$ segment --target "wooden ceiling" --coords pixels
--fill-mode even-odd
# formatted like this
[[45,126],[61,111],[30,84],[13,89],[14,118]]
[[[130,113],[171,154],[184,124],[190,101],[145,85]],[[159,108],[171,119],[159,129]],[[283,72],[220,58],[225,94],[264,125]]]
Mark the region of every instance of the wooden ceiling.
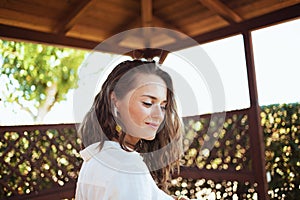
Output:
[[[127,30],[140,27],[161,27],[178,31],[191,37],[200,43],[206,42],[226,37],[288,20],[296,18],[300,16],[300,0],[50,0],[46,1],[36,0],[0,0],[0,37],[10,39],[31,41],[50,44],[92,49],[101,42],[114,35]],[[178,41],[185,39],[179,37],[169,38],[173,37],[168,34],[167,38],[155,39],[156,44],[155,47],[171,46],[175,50],[184,48],[190,45],[179,45]],[[116,42],[113,49],[107,49],[107,51],[115,52],[120,48],[130,48],[135,42],[124,36],[121,40]],[[161,41],[171,41],[166,43]]]

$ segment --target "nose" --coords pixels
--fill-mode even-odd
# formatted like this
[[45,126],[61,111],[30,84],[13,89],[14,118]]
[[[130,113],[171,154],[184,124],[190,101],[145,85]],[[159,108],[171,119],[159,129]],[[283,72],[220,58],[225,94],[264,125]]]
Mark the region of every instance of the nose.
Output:
[[152,108],[151,115],[152,118],[157,119],[160,121],[164,118],[164,112],[161,107],[161,106],[156,104],[156,106],[155,104]]

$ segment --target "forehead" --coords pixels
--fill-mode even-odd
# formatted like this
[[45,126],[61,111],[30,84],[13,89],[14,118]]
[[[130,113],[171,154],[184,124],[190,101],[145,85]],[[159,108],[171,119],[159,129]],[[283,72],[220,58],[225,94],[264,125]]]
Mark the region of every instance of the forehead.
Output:
[[136,77],[135,84],[135,85],[132,91],[134,96],[139,95],[150,95],[157,98],[162,99],[166,99],[167,91],[167,87],[165,83],[159,76],[155,75],[150,75],[140,74]]
[[134,89],[141,88],[139,87],[150,85],[155,85],[163,87],[166,87],[166,84],[162,78],[156,75],[150,74],[137,74],[135,78],[135,82]]

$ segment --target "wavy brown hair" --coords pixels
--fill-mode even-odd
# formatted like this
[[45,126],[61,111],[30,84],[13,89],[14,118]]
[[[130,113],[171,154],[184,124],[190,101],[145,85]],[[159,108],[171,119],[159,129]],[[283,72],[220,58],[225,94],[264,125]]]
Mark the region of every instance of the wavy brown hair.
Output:
[[126,133],[122,131],[121,134],[117,134],[116,127],[117,123],[113,113],[111,97],[112,92],[115,92],[117,98],[122,99],[128,92],[134,88],[136,79],[138,74],[148,74],[160,76],[167,86],[167,105],[164,119],[159,128],[155,138],[152,140],[141,140],[136,144],[135,149],[136,151],[140,152],[154,179],[160,188],[167,191],[169,181],[175,169],[179,170],[179,160],[182,155],[182,134],[183,129],[181,120],[178,115],[176,103],[173,91],[173,83],[171,78],[168,73],[164,71],[153,61],[149,62],[150,61],[132,60],[134,61],[125,61],[117,65],[109,75],[103,84],[101,90],[96,96],[89,112],[87,113],[79,127],[78,132],[84,147],[96,142],[100,142],[100,150],[103,146],[104,141],[109,140],[118,140],[122,148],[127,151],[131,151],[126,146],[124,141]]

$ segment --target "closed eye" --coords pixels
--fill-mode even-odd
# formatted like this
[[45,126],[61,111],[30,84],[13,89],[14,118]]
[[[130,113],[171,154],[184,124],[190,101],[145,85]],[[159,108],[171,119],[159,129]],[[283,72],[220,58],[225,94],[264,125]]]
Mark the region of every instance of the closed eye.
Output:
[[[152,106],[154,104],[152,103],[146,102],[142,102],[144,106],[146,106],[148,108]],[[160,106],[163,111],[167,110],[166,109],[166,105],[162,105],[164,106]]]
[[152,103],[145,102],[141,102],[147,107],[153,106],[152,105]]

